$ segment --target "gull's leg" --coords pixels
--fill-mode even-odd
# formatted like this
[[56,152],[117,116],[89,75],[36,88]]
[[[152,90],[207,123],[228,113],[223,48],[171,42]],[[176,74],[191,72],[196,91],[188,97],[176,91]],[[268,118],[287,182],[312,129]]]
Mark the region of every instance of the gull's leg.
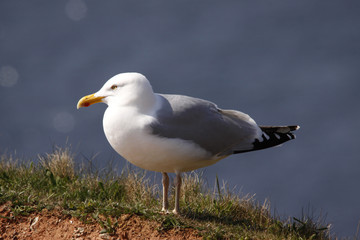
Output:
[[166,213],[168,210],[168,195],[169,179],[168,174],[166,172],[162,172],[162,177],[163,193],[163,204],[162,211]]
[[179,214],[179,200],[180,196],[181,182],[182,181],[181,176],[181,172],[176,172],[175,187],[175,207],[173,211],[174,214]]

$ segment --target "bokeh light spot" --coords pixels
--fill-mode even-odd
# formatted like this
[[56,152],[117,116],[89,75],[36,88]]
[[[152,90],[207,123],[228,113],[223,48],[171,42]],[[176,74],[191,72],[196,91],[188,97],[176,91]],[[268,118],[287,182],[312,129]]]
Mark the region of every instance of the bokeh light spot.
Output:
[[82,19],[86,16],[87,12],[87,7],[86,3],[82,0],[70,0],[66,3],[65,8],[65,12],[68,17],[72,20],[74,21],[78,21]]
[[17,71],[14,67],[10,66],[2,66],[0,69],[0,86],[5,87],[10,87],[14,86],[17,82],[19,77],[19,75]]
[[55,129],[59,132],[63,133],[67,133],[73,130],[75,123],[74,117],[70,113],[66,112],[60,112],[56,114],[55,115],[53,119],[53,125]]

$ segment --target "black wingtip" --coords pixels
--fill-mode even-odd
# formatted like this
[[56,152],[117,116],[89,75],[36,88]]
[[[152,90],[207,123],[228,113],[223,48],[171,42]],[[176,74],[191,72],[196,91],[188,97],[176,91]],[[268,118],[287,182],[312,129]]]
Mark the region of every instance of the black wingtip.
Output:
[[301,127],[298,125],[292,125],[288,126],[258,126],[262,129],[261,130],[267,133],[277,132],[278,133],[287,133],[289,132],[298,130]]
[[292,126],[288,126],[290,130],[291,131],[295,131],[301,128],[300,127],[299,125],[294,125]]
[[233,152],[234,154],[252,151],[259,150],[276,146],[288,141],[296,138],[296,136],[291,132],[297,130],[301,127],[297,125],[292,125],[290,126],[260,126],[260,127],[263,132],[261,138],[263,139],[256,139],[253,143],[253,148],[247,150],[235,151]]

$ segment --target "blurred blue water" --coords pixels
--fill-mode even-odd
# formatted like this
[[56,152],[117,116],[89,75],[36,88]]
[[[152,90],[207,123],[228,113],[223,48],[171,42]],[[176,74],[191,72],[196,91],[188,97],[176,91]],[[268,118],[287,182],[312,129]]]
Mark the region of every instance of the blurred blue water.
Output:
[[73,146],[73,150],[88,157],[98,153],[96,158],[100,165],[115,157],[122,166],[125,162],[109,147],[102,130],[102,116],[106,105],[95,105],[87,109],[76,110],[76,102],[84,95],[97,91],[108,78],[120,72],[135,71],[146,74],[156,92],[183,94],[207,99],[217,103],[222,108],[237,109],[248,113],[260,124],[298,124],[302,127],[297,135],[297,139],[281,147],[230,157],[204,170],[208,181],[212,182],[216,174],[233,186],[241,188],[244,193],[256,193],[259,202],[268,197],[280,216],[299,216],[303,207],[310,205],[317,212],[327,213],[327,222],[333,223],[333,231],[341,236],[354,236],[360,217],[360,163],[359,159],[360,85],[360,3],[355,1],[151,1],[86,1],[82,0],[52,1],[20,1],[2,0],[0,7],[0,152],[16,152],[21,156],[36,158],[37,154],[51,151],[53,145],[63,145],[67,142]]

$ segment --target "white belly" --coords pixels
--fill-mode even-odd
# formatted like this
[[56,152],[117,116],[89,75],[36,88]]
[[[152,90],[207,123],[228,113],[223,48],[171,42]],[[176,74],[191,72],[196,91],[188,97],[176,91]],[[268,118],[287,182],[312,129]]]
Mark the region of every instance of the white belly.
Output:
[[[214,164],[221,159],[214,157],[209,153],[196,144],[188,140],[164,138],[158,136],[152,135],[150,131],[145,126],[156,119],[150,116],[141,115],[128,109],[117,110],[108,108],[105,113],[103,123],[105,135],[111,145],[120,155],[133,164],[143,169],[160,172],[180,172],[189,171]],[[122,116],[127,116],[126,119]]]

